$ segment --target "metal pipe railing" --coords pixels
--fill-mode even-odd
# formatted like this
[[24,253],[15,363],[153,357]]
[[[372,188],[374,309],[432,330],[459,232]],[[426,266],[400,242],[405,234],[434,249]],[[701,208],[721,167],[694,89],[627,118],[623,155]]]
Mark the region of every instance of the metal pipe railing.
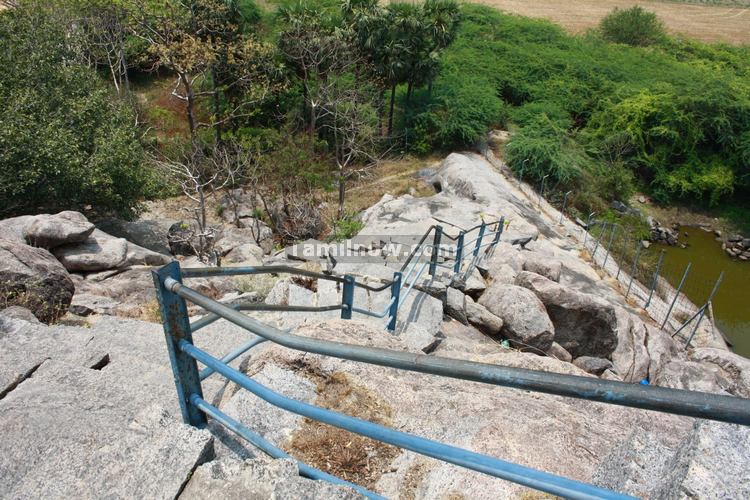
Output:
[[[230,304],[229,306],[236,310],[247,311],[274,311],[297,312],[323,312],[339,310],[345,307],[341,304],[337,304],[326,306],[301,306],[259,303],[241,303],[239,304]],[[191,330],[193,332],[205,327],[221,318],[222,317],[213,313],[210,313],[190,324]]]
[[354,306],[351,311],[377,318],[381,318],[385,317],[388,313],[390,309],[395,302],[395,297],[392,297],[385,307],[383,311],[379,313],[374,312],[366,309],[355,307]]
[[385,498],[370,491],[360,486],[324,472],[294,458],[245,426],[206,401],[196,394],[191,394],[189,399],[191,404],[230,430],[234,432],[271,457],[279,459],[290,459],[296,462],[300,475],[315,480],[323,480],[335,484],[346,486],[354,489],[368,498],[375,500],[385,500]]
[[[245,353],[254,347],[268,340],[262,337],[257,337],[249,341],[232,351],[219,360],[223,363],[228,363]],[[206,368],[200,372],[200,381],[204,380],[215,372],[212,368]]]
[[242,314],[189,288],[168,276],[163,283],[166,289],[179,296],[222,316],[231,322],[281,345],[292,349],[372,364],[520,389],[657,411],[746,425],[750,425],[750,399],[652,386],[636,385],[621,382],[510,367],[354,345],[318,339],[307,338],[283,332]]
[[[417,274],[412,281],[408,286],[406,290],[400,297],[399,303],[398,304],[400,308],[406,299],[416,283],[422,275],[422,274],[430,263],[426,261],[422,266]],[[406,284],[406,280],[404,280],[404,284]]]
[[[179,342],[179,348],[189,356],[211,368],[233,382],[272,405],[299,415],[395,446],[430,457],[566,498],[579,499],[603,498],[610,499],[628,499],[632,497],[587,484],[520,465],[388,428],[374,423],[338,413],[303,402],[289,398],[275,392],[236,370],[222,363],[185,340]],[[200,398],[191,395],[190,399],[198,404]]]

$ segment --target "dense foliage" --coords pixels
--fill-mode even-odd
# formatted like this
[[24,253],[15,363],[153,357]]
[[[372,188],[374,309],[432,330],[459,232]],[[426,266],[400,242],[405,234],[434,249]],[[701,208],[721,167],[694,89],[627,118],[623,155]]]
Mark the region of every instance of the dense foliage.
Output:
[[636,46],[648,46],[663,40],[666,34],[663,24],[654,13],[645,10],[639,6],[635,6],[622,10],[616,7],[612,12],[603,18],[600,24],[601,37],[611,42],[620,43]]
[[[628,195],[637,187],[649,190],[660,200],[699,200],[706,204],[716,204],[734,191],[750,189],[750,49],[672,39],[664,40],[647,48],[608,43],[594,33],[581,36],[570,36],[551,23],[503,14],[485,6],[463,5],[461,26],[454,44],[443,53],[441,73],[434,87],[463,85],[467,82],[486,82],[510,120],[513,136],[505,151],[510,165],[525,177],[538,181],[549,174],[548,185],[576,189],[579,204],[590,204]],[[461,104],[444,113],[460,115],[465,105]],[[484,117],[485,126],[490,126],[499,117]],[[463,82],[449,83],[461,74]]]
[[65,32],[44,11],[13,9],[0,14],[0,68],[0,155],[0,215],[72,208],[77,209],[89,204],[102,211],[113,210],[124,216],[130,216],[148,189],[150,180],[149,171],[142,166],[143,153],[135,116],[131,108],[115,96],[113,90],[104,83],[93,70],[71,62],[73,58],[66,45]]

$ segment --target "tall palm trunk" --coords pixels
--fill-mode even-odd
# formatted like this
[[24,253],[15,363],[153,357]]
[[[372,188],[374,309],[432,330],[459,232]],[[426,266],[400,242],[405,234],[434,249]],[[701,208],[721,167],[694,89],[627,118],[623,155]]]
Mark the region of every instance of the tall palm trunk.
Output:
[[394,102],[395,100],[396,84],[393,84],[391,89],[390,104],[388,124],[388,136],[392,136],[393,126]]

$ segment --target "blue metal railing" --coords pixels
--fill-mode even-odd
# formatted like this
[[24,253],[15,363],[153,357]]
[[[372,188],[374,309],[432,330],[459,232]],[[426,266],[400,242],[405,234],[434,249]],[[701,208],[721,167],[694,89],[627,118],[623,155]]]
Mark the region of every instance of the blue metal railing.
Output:
[[[729,422],[750,426],[750,399],[640,385],[569,375],[523,369],[360,346],[298,336],[269,326],[239,312],[242,307],[222,304],[203,295],[182,284],[182,277],[227,274],[232,272],[212,270],[181,270],[178,263],[174,262],[154,272],[154,280],[161,309],[166,340],[183,420],[192,426],[205,427],[207,415],[274,457],[289,457],[284,452],[204,400],[200,381],[215,372],[275,406],[318,421],[431,457],[556,495],[572,498],[627,498],[620,494],[580,482],[398,431],[288,398],[265,387],[226,364],[265,340],[295,350],[429,374],[601,402]],[[186,300],[202,307],[217,318],[223,318],[259,336],[219,359],[195,347],[192,341],[192,328],[188,321]],[[400,271],[392,283],[379,287],[357,284],[351,277],[325,276],[320,278],[344,283],[344,296],[357,285],[380,292],[391,287],[390,311],[397,309],[402,286]],[[351,486],[370,498],[380,498],[375,494],[298,461],[300,473],[305,476]],[[242,268],[244,274],[259,274],[258,268]],[[198,372],[198,361],[207,368]],[[342,314],[351,309],[341,306]]]

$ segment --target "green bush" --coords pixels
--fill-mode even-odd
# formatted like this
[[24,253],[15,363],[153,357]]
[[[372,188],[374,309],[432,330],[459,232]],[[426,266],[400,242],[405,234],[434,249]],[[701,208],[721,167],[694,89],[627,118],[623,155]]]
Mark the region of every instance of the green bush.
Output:
[[498,98],[489,82],[457,75],[447,75],[438,79],[434,86],[433,93],[425,110],[415,116],[414,123],[414,139],[413,148],[418,152],[424,153],[434,149],[446,149],[472,146],[487,133],[489,127],[503,124],[507,120],[505,106]]
[[663,40],[666,35],[663,24],[654,13],[645,10],[639,6],[634,6],[628,9],[621,10],[617,7],[609,14],[602,19],[599,28],[604,39],[613,42],[627,44],[633,46],[648,46]]
[[565,130],[548,118],[545,114],[541,114],[531,123],[514,134],[505,149],[506,158],[510,166],[523,178],[539,181],[548,175],[550,183],[569,185],[580,175],[581,163],[586,161],[576,146],[568,138]]
[[65,48],[65,34],[62,28],[43,12],[19,7],[0,13],[0,37],[3,41],[3,49],[0,53],[0,154],[0,197],[3,201],[0,213],[5,216],[18,213],[66,209],[80,209],[88,205],[103,211],[113,211],[124,217],[133,215],[153,179],[148,169],[144,167],[144,154],[132,109],[114,95],[93,70],[70,63],[71,58]]

